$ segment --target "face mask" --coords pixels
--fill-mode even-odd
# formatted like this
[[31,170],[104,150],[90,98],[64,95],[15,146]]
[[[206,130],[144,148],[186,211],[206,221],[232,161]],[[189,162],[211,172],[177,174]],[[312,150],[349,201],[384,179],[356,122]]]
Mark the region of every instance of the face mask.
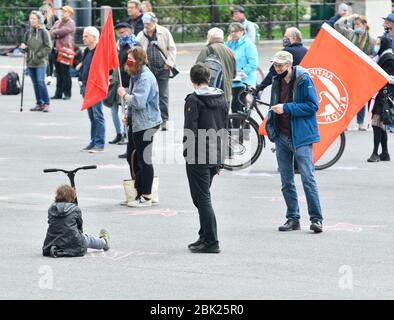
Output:
[[130,59],[127,59],[126,64],[128,67],[132,67],[135,63],[136,62]]
[[281,74],[278,74],[278,78],[280,79],[284,79],[288,73],[288,70],[287,70]]
[[287,47],[291,45],[291,43],[289,38],[283,38],[283,47]]
[[387,27],[384,28],[385,32],[389,33],[391,30],[391,28]]
[[362,32],[362,28],[360,27],[357,28],[353,31],[357,34],[361,34]]
[[377,55],[378,55],[378,53],[380,50],[380,46],[379,45],[375,45],[374,48],[374,54]]

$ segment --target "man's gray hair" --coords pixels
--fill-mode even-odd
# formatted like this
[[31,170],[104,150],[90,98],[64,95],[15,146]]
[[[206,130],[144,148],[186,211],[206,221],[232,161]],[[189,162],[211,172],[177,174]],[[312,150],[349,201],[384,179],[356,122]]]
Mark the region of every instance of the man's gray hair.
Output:
[[215,27],[208,30],[207,37],[208,43],[224,42],[224,33],[222,29]]
[[84,28],[84,33],[86,33],[90,35],[95,37],[98,42],[100,35],[100,34],[99,30],[96,27],[90,26]]
[[128,3],[129,4],[133,4],[131,3],[135,4],[136,8],[139,10],[141,10],[141,2],[138,0],[129,0]]
[[287,30],[290,34],[291,37],[295,37],[296,38],[298,43],[301,43],[302,41],[302,36],[301,32],[298,28],[294,27],[289,27]]

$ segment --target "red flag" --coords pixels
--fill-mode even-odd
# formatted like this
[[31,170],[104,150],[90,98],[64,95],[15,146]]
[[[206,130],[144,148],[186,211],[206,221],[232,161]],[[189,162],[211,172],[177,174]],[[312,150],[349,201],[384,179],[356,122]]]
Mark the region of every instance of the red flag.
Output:
[[319,101],[319,109],[317,113],[317,117],[321,142],[314,144],[314,163],[318,160],[339,135],[344,131],[357,113],[389,80],[389,75],[370,58],[352,43],[327,24],[323,24],[322,28],[301,63],[303,67],[307,69],[317,89]]
[[111,69],[117,68],[119,66],[118,55],[116,47],[114,29],[112,14],[112,11],[110,11],[103,29],[98,43],[95,50],[91,64],[83,104],[81,110],[84,110],[92,106],[105,98],[108,93],[109,73]]

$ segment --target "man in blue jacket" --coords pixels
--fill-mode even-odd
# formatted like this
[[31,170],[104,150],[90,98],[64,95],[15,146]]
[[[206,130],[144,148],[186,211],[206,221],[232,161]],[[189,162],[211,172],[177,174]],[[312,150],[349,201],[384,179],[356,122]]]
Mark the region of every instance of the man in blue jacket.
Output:
[[316,233],[323,232],[322,223],[323,219],[320,204],[318,190],[314,175],[313,154],[312,145],[320,140],[316,115],[319,106],[316,89],[307,71],[299,66],[292,66],[293,60],[293,55],[286,51],[279,51],[275,55],[272,62],[277,74],[273,79],[271,94],[271,110],[269,111],[266,128],[270,140],[275,142],[277,160],[281,177],[282,191],[287,207],[286,223],[279,227],[279,231],[285,231],[300,230],[300,217],[297,193],[294,180],[294,160],[297,161],[307,202],[311,224],[310,229]]

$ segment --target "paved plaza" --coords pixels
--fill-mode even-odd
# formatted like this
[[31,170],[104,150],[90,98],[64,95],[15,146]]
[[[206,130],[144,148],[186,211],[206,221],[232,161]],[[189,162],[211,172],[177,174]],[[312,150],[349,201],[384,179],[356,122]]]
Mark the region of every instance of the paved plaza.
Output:
[[[248,169],[236,172],[225,172],[214,179],[212,190],[213,203],[217,218],[221,253],[216,255],[189,253],[187,244],[196,240],[199,226],[198,215],[190,196],[182,154],[183,105],[186,94],[192,91],[188,73],[198,54],[199,46],[179,46],[177,64],[182,73],[170,81],[170,131],[155,134],[155,173],[160,179],[160,204],[151,208],[134,209],[118,205],[125,198],[121,180],[129,178],[127,162],[117,156],[125,151],[125,146],[106,144],[104,153],[92,154],[80,151],[89,143],[90,123],[86,111],[80,112],[82,101],[75,77],[73,81],[72,100],[52,100],[49,113],[29,112],[35,101],[30,77],[25,78],[24,112],[19,112],[20,96],[0,96],[0,299],[220,299],[394,299],[394,233],[392,229],[394,224],[394,162],[366,163],[373,146],[372,131],[348,130],[346,149],[339,162],[329,169],[316,172],[324,218],[324,232],[316,235],[310,231],[306,203],[299,176],[296,177],[301,207],[302,231],[279,233],[276,228],[285,221],[285,204],[282,198],[276,160],[269,142],[257,162]],[[91,250],[84,257],[55,259],[42,256],[42,246],[47,226],[47,210],[54,198],[55,189],[61,184],[68,183],[68,178],[62,173],[42,173],[45,168],[71,169],[86,165],[98,165],[97,170],[79,171],[76,177],[76,187],[86,233],[97,234],[102,227],[111,233],[111,250],[104,252]],[[282,47],[278,42],[259,47],[261,69],[267,70],[272,54]],[[22,72],[22,58],[0,57],[0,76],[11,70]],[[111,141],[115,135],[110,109],[105,108],[106,140]],[[394,157],[394,134],[389,132],[389,149]],[[54,95],[54,82],[49,88],[50,95]],[[268,100],[268,90],[263,97]]]

